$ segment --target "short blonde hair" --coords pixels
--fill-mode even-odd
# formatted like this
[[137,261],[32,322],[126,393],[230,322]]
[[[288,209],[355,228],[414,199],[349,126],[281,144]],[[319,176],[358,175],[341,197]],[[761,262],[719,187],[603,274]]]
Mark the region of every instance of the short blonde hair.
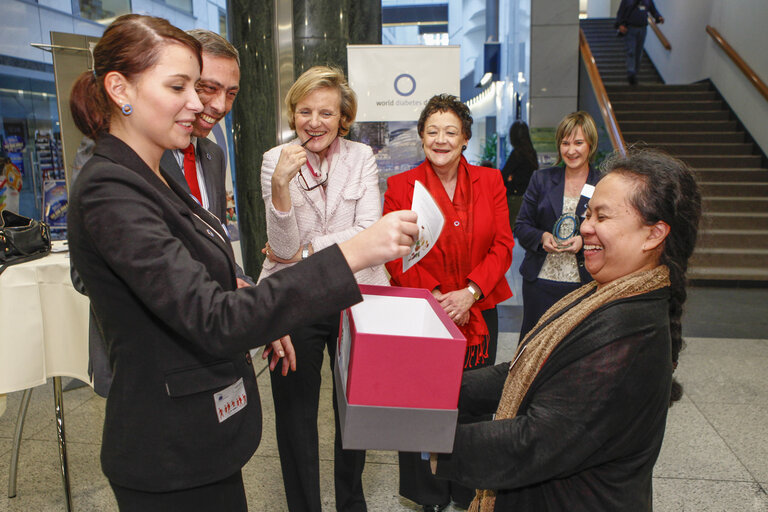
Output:
[[295,131],[295,111],[297,103],[317,89],[326,88],[335,88],[340,92],[341,104],[339,136],[345,136],[348,132],[355,119],[357,111],[357,100],[355,92],[350,88],[342,70],[336,67],[322,66],[314,66],[306,71],[299,77],[288,91],[285,102],[289,112],[289,127]]
[[564,117],[559,124],[556,131],[556,142],[558,153],[558,158],[557,165],[563,162],[560,152],[560,145],[564,139],[571,136],[579,126],[582,130],[583,134],[589,146],[589,155],[588,160],[592,162],[597,151],[598,139],[597,129],[593,118],[589,113],[582,111],[578,111],[569,114]]

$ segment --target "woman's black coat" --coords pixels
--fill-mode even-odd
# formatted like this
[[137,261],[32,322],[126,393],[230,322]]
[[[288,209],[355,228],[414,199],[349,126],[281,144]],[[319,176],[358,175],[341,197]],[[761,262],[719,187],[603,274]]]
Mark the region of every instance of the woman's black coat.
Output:
[[[72,260],[83,281],[104,334],[114,379],[107,399],[101,457],[103,471],[110,480],[123,487],[154,492],[165,492],[207,484],[234,474],[249,460],[259,444],[261,433],[260,398],[248,349],[271,342],[297,326],[308,324],[361,300],[355,279],[337,245],[253,287],[236,290],[235,263],[231,246],[218,221],[166,177],[167,187],[126,143],[108,134],[97,142],[95,153],[83,169],[72,191],[68,215],[69,242]],[[248,400],[245,408],[219,423],[213,394],[242,379]]]
[[[498,490],[495,511],[652,511],[652,469],[661,448],[670,397],[672,368],[668,310],[669,288],[606,304],[589,316],[558,345],[541,368],[524,398],[514,419],[458,425],[452,455],[440,455],[437,475],[472,487]],[[459,406],[461,414],[481,415],[496,412],[509,367],[508,363],[464,373]]]

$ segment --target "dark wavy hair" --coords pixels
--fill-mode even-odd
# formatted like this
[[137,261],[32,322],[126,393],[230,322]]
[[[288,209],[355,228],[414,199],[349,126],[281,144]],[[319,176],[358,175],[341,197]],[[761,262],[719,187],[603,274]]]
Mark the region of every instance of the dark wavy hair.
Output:
[[[683,345],[681,320],[684,303],[687,297],[686,286],[686,274],[689,260],[696,244],[701,213],[701,194],[693,171],[682,161],[659,151],[648,149],[631,149],[626,156],[615,154],[608,157],[602,164],[603,175],[616,172],[634,181],[637,185],[629,200],[648,226],[662,220],[670,226],[670,231],[663,244],[660,262],[669,268],[671,285],[671,295],[669,307],[672,363],[676,369]],[[670,401],[670,405],[682,397],[682,385],[673,378]]]
[[172,25],[166,19],[144,15],[127,14],[117,18],[107,28],[93,51],[94,66],[92,71],[83,72],[78,78],[73,86],[70,98],[70,107],[75,124],[82,133],[93,139],[99,134],[109,130],[111,115],[119,109],[108,97],[103,84],[104,76],[111,71],[117,71],[131,81],[139,74],[157,63],[162,48],[167,44],[174,43],[187,46],[195,55],[202,70],[201,44],[192,36]]
[[443,93],[430,98],[421,113],[418,121],[417,128],[419,136],[423,138],[423,133],[427,119],[433,114],[440,112],[452,112],[461,120],[462,132],[467,141],[471,139],[472,133],[471,127],[473,123],[471,113],[469,108],[455,96]]
[[537,154],[533,146],[530,136],[528,125],[523,121],[517,120],[510,126],[509,133],[509,140],[514,149],[530,166],[531,170],[535,170],[539,168]]

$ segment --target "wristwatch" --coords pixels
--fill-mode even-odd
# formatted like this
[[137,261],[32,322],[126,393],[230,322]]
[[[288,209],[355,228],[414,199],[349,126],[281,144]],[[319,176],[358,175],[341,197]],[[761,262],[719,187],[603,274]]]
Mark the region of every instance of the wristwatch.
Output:
[[481,300],[480,299],[482,295],[480,290],[476,288],[473,284],[469,283],[467,287],[474,299],[476,301]]
[[309,249],[308,245],[306,245],[302,248],[301,255],[301,259],[304,260],[308,258],[309,256]]

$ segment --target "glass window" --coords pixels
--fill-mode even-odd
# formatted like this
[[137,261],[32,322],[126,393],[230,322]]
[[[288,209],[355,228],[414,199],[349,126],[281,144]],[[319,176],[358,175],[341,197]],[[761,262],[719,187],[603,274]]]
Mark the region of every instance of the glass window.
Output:
[[98,22],[107,25],[120,15],[131,13],[131,4],[130,0],[73,0],[73,12],[84,18]]
[[219,33],[223,38],[228,39],[227,22],[227,16],[225,11],[219,8]]
[[32,218],[41,219],[45,184],[64,179],[64,172],[54,82],[0,75],[0,210],[6,208]]
[[166,4],[175,8],[181,10],[185,12],[192,13],[193,9],[192,8],[192,0],[163,0],[165,4]]

